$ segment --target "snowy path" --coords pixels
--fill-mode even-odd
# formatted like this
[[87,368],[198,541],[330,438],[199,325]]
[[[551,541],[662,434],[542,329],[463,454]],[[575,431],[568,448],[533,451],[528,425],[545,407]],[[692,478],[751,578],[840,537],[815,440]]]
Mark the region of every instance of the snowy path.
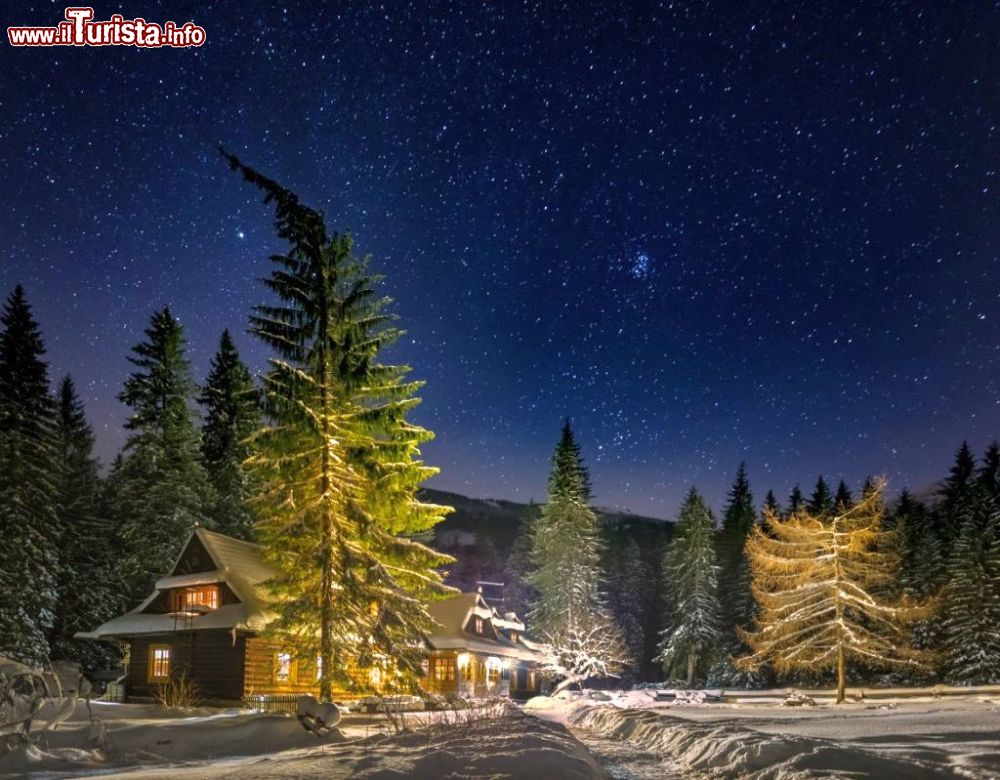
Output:
[[628,742],[610,738],[584,728],[568,726],[574,737],[584,745],[614,780],[682,780],[692,775],[679,766],[671,767],[670,761],[654,754],[641,751]]

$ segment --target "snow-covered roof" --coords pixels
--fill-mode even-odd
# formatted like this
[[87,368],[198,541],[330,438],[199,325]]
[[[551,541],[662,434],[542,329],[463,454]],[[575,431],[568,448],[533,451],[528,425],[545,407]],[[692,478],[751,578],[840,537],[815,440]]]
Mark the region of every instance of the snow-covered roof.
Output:
[[155,586],[157,590],[165,590],[175,588],[193,586],[221,582],[223,578],[223,574],[219,569],[206,572],[194,573],[184,575],[166,576],[156,581]]
[[480,594],[476,592],[469,592],[431,603],[428,607],[428,611],[433,619],[439,624],[439,628],[430,634],[428,638],[430,645],[436,650],[464,650],[509,657],[530,661],[540,661],[539,655],[520,641],[514,643],[500,633],[494,637],[481,636],[464,630],[472,616],[477,616],[494,621],[497,614],[488,607]]
[[[237,629],[255,631],[262,630],[274,615],[268,608],[268,601],[262,583],[275,576],[276,571],[264,562],[258,545],[197,527],[189,537],[175,563],[169,576],[157,579],[154,592],[136,608],[123,615],[108,621],[89,632],[79,632],[76,637],[94,639],[150,634],[168,633],[179,630]],[[162,590],[206,584],[225,582],[239,600],[239,604],[227,604],[187,619],[169,614],[145,612]],[[176,571],[187,549],[194,539],[201,543],[216,568],[210,571],[179,574]]]
[[113,637],[170,633],[181,629],[198,630],[224,629],[262,630],[268,620],[262,613],[250,614],[245,604],[228,604],[191,619],[190,623],[185,623],[183,617],[177,617],[172,613],[143,613],[137,609],[106,622],[90,632],[81,632],[75,635],[79,638],[99,639]]

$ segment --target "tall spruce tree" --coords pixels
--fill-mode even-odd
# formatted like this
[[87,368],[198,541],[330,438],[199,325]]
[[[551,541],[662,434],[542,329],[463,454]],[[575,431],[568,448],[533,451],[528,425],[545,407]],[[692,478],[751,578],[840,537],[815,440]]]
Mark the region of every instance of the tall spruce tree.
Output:
[[589,677],[617,675],[626,656],[619,629],[607,610],[601,567],[602,542],[597,517],[589,506],[590,482],[578,445],[567,420],[553,456],[546,503],[533,527],[531,558],[534,570],[526,580],[538,591],[538,599],[530,615],[532,627],[548,640],[550,659],[548,669],[563,679],[559,686],[575,684]]
[[988,447],[984,455],[983,464],[977,476],[978,483],[991,495],[1000,502],[1000,443],[993,441]]
[[113,525],[102,511],[102,487],[97,459],[93,455],[94,437],[71,378],[66,376],[58,388],[56,430],[57,452],[57,485],[56,502],[61,532],[59,555],[59,597],[50,645],[53,658],[77,661],[86,669],[108,668],[117,661],[118,655],[108,644],[74,639],[75,632],[90,630],[119,613],[122,606],[121,588],[116,575],[115,537]]
[[832,514],[835,509],[834,498],[823,476],[821,474],[817,479],[813,492],[806,507],[810,514],[819,516]]
[[185,343],[182,326],[166,307],[152,315],[145,340],[135,346],[129,361],[135,367],[118,398],[131,409],[126,427],[130,432],[126,445],[124,457],[110,475],[111,505],[122,546],[120,570],[127,594],[133,601],[147,595],[152,576],[167,572],[196,524],[212,525],[206,511],[211,503],[211,492],[201,459],[199,434],[194,424],[191,406],[195,389],[184,349]]
[[301,203],[297,195],[223,152],[231,164],[275,206],[277,235],[289,244],[288,252],[272,256],[275,267],[265,284],[279,301],[256,308],[251,330],[275,352],[264,380],[265,426],[255,439],[250,465],[260,486],[254,505],[260,514],[259,535],[267,558],[280,572],[271,584],[278,616],[267,629],[301,657],[320,659],[320,697],[329,701],[335,683],[353,685],[346,669],[352,661],[366,667],[381,658],[408,683],[420,673],[425,637],[435,627],[425,603],[449,592],[436,569],[453,561],[419,542],[414,535],[430,530],[450,508],[419,502],[415,491],[421,482],[438,472],[421,461],[419,447],[433,434],[407,420],[405,415],[420,401],[414,396],[421,384],[407,379],[409,367],[378,363],[379,351],[402,336],[375,290],[380,278],[368,273],[367,261],[356,257],[350,236],[328,232],[323,215]]
[[805,499],[799,485],[795,485],[792,490],[789,497],[789,504],[787,512],[787,516],[792,516],[801,510],[805,508]]
[[954,545],[948,569],[948,581],[944,591],[942,617],[943,640],[947,677],[953,682],[967,684],[1000,684],[1000,506],[989,492],[977,485],[953,507],[954,517],[960,518],[959,533]]
[[745,464],[741,462],[730,490],[721,528],[718,538],[719,590],[722,612],[724,643],[732,645],[740,644],[735,632],[735,627],[748,628],[753,615],[754,603],[750,587],[749,570],[744,550],[745,544],[756,522],[753,496],[746,473]]
[[[838,484],[837,490],[834,497],[834,504],[838,512],[849,507],[854,503],[853,495],[842,478]],[[871,490],[862,492],[867,496]]]
[[976,479],[976,462],[968,443],[963,441],[955,456],[955,460],[939,493],[941,500],[936,513],[937,529],[942,545],[942,557],[948,558],[960,532],[971,502]]
[[20,284],[8,298],[0,317],[0,448],[0,624],[0,655],[37,665],[49,655],[48,633],[53,625],[58,589],[58,548],[61,534],[55,500],[58,477],[54,428],[54,407],[50,393],[43,341]]
[[762,512],[769,512],[776,515],[781,515],[781,507],[772,489],[767,491],[762,508]]
[[217,531],[242,539],[251,539],[255,517],[247,503],[253,492],[249,474],[244,464],[250,455],[249,440],[261,424],[259,395],[249,370],[242,361],[228,330],[224,330],[205,385],[198,399],[204,411],[204,422],[202,427],[201,450],[208,478],[215,493],[208,514]]
[[937,597],[945,580],[946,561],[941,558],[941,545],[931,514],[925,506],[904,489],[901,493],[894,510],[892,526],[902,540],[903,553],[899,579],[903,594],[913,601],[932,604],[935,608],[934,612],[914,622],[911,628],[911,640],[914,647],[920,650],[938,651],[941,640],[941,625],[937,609],[939,605]]
[[665,674],[669,675],[677,669],[684,669],[688,686],[693,686],[699,670],[704,670],[720,646],[722,631],[718,590],[718,567],[715,556],[714,523],[710,509],[692,486],[682,506],[673,536],[663,560],[663,577],[667,584],[669,623],[662,633],[657,660],[663,664]]

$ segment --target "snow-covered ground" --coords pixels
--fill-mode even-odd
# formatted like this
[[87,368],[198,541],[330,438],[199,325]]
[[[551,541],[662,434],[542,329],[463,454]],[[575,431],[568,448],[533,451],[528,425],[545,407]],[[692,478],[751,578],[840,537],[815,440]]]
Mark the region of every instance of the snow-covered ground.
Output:
[[726,778],[756,780],[797,780],[832,777],[879,780],[947,777],[980,780],[1000,779],[1000,696],[934,698],[930,696],[796,707],[780,706],[780,695],[726,703],[669,705],[642,690],[532,699],[524,708],[529,714],[445,724],[456,713],[408,715],[413,732],[392,736],[382,715],[346,715],[340,732],[321,739],[306,732],[294,717],[227,710],[166,711],[147,705],[93,704],[94,714],[104,726],[95,729],[81,704],[71,720],[36,738],[36,744],[0,758],[0,776],[52,780],[72,777],[185,778],[252,780],[259,778],[541,778],[547,780]]
[[[620,777],[720,777],[777,780],[839,777],[886,779],[952,777],[984,779],[1000,778],[1000,700],[994,697],[892,699],[788,708],[776,703],[723,703],[675,706],[656,701],[645,691],[554,700],[540,697],[529,702],[525,709],[549,720],[569,725],[591,748],[601,750],[589,737],[619,745],[612,760],[621,766]],[[621,747],[629,744],[637,753],[634,771]],[[650,755],[660,758],[659,772],[650,768]]]
[[0,759],[0,777],[27,777],[35,780],[77,777],[184,778],[213,780],[217,778],[419,778],[423,780],[454,777],[530,777],[592,780],[607,777],[598,763],[563,726],[520,715],[450,725],[430,724],[428,715],[410,715],[416,732],[389,736],[382,716],[346,716],[340,733],[320,739],[305,731],[293,716],[205,709],[186,712],[167,712],[153,706],[94,704],[92,709],[106,731],[92,730],[85,706],[79,705],[73,718],[51,732],[37,736],[35,746],[22,747]]

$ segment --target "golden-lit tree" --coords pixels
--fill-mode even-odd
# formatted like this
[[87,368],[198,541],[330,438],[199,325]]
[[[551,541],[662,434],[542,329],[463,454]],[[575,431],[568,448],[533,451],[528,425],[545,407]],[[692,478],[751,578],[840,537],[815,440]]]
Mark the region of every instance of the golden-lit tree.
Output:
[[817,516],[802,508],[784,520],[772,511],[765,511],[765,525],[756,528],[746,547],[751,568],[753,593],[759,607],[754,630],[742,634],[753,652],[738,663],[749,670],[768,663],[777,671],[836,669],[838,678],[837,703],[845,700],[846,663],[855,662],[871,667],[922,667],[928,662],[925,654],[910,647],[906,625],[927,613],[928,607],[885,598],[886,587],[898,577],[900,562],[898,546],[892,543],[893,531],[885,529],[882,524],[884,480],[879,480],[863,499],[834,515]]
[[393,685],[410,685],[421,675],[427,636],[436,627],[426,603],[455,591],[444,585],[440,568],[454,561],[419,541],[451,508],[420,502],[417,491],[421,482],[438,472],[424,463],[419,449],[433,434],[407,419],[421,384],[408,379],[409,367],[381,363],[380,350],[402,336],[387,308],[389,301],[377,294],[379,278],[368,271],[366,260],[355,256],[351,237],[328,231],[322,214],[301,203],[297,195],[226,154],[232,168],[265,193],[265,202],[275,204],[277,234],[291,245],[286,253],[272,256],[275,268],[265,282],[278,301],[255,308],[251,330],[274,351],[263,381],[265,425],[250,439],[248,465],[257,487],[252,505],[258,516],[257,537],[278,574],[267,583],[276,616],[266,631],[301,658],[318,659],[320,698],[329,702],[335,685],[356,689],[350,666],[393,668]]

